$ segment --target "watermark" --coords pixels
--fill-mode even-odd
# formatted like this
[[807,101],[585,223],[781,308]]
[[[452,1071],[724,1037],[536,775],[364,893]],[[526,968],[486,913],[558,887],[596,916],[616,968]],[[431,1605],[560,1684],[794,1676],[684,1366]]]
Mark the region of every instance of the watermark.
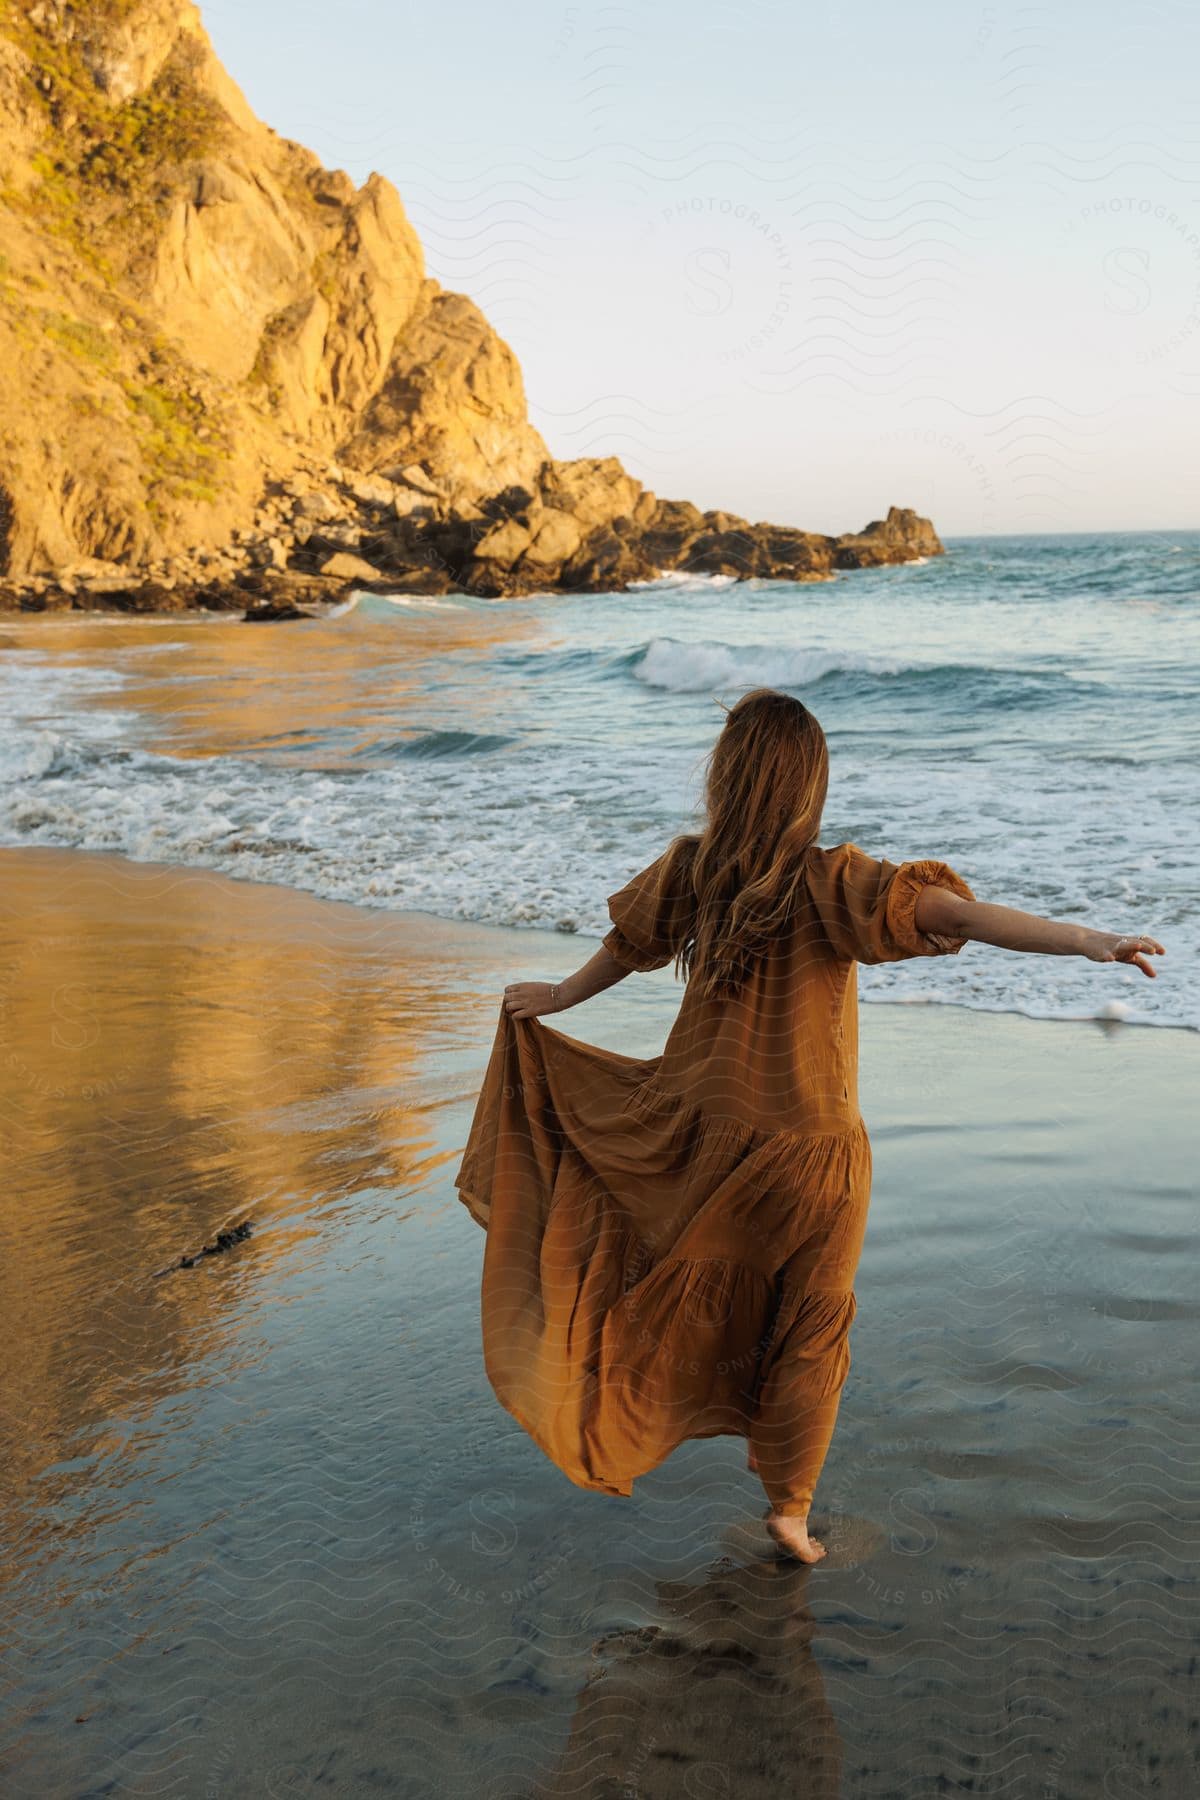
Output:
[[920,451],[922,476],[932,514],[951,508],[960,516],[970,513],[974,530],[983,535],[996,529],[996,513],[999,501],[995,471],[972,437],[956,430],[941,430],[934,427],[908,426],[877,435],[875,442],[881,446],[895,447],[903,454]]
[[126,1086],[135,1074],[132,1064],[107,1059],[102,1004],[95,990],[69,973],[72,955],[80,949],[77,933],[44,934],[23,942],[17,954],[6,959],[0,969],[0,1076],[48,1099],[102,1100]]
[[1075,297],[1072,326],[1109,354],[1125,355],[1139,368],[1150,369],[1168,363],[1180,353],[1200,350],[1200,216],[1183,205],[1143,194],[1110,193],[1085,202],[1061,224],[1058,243],[1073,264]]
[[[554,1550],[519,1565],[521,1501],[515,1489],[496,1483],[490,1474],[496,1459],[496,1437],[489,1433],[466,1439],[446,1454],[425,1456],[409,1502],[408,1522],[411,1541],[421,1557],[428,1582],[435,1594],[461,1607],[530,1602],[554,1585],[578,1559],[579,1546],[570,1534],[557,1539]],[[439,1553],[444,1541],[452,1542],[459,1560],[452,1569]],[[471,1486],[464,1523],[458,1501],[464,1484]],[[480,1476],[476,1486],[471,1470]]]
[[547,60],[551,67],[563,60],[571,51],[577,40],[583,15],[583,8],[579,6],[569,6],[564,8],[560,16],[556,33],[552,41]]
[[1141,1800],[1145,1796],[1162,1791],[1159,1784],[1166,1772],[1156,1775],[1152,1783],[1151,1771],[1123,1761],[1110,1765],[1104,1772],[1102,1790],[1102,1800]]
[[830,1514],[829,1525],[817,1532],[835,1553],[840,1539],[850,1537],[849,1521],[855,1517],[865,1489],[876,1493],[885,1474],[900,1466],[908,1471],[900,1485],[892,1485],[878,1519],[883,1541],[900,1567],[885,1580],[865,1568],[856,1569],[853,1581],[873,1604],[937,1610],[954,1605],[971,1582],[986,1572],[980,1564],[961,1564],[939,1552],[947,1510],[933,1477],[924,1473],[923,1465],[935,1457],[940,1476],[966,1475],[972,1459],[949,1451],[935,1439],[914,1435],[872,1442],[865,1455],[851,1463],[839,1462],[835,1472],[822,1478],[814,1511]]
[[[1058,1367],[1074,1387],[1086,1388],[1089,1400],[1139,1407],[1146,1398],[1136,1384],[1155,1381],[1179,1368],[1179,1333],[1170,1326],[1190,1317],[1190,1303],[1129,1288],[1137,1266],[1110,1251],[1106,1256],[1091,1247],[1103,1238],[1103,1220],[1069,1236],[1065,1245],[1040,1248],[1036,1258],[1031,1257],[1031,1294],[1039,1301],[1038,1338],[1041,1353]],[[1060,1257],[1063,1267],[1056,1277],[1053,1264]],[[1037,1286],[1034,1264],[1043,1281]]]
[[766,204],[720,194],[691,194],[658,201],[638,247],[640,260],[657,260],[660,283],[675,305],[675,324],[697,352],[708,355],[718,366],[736,368],[746,366],[796,328],[798,305],[799,264],[788,235],[784,216]]
[[635,40],[642,19],[633,5],[609,4],[597,10],[568,5],[559,12],[557,26],[549,26],[550,45],[545,62],[561,85],[572,79],[575,87],[575,108],[581,122],[596,132],[605,129],[621,94],[633,77],[635,58],[641,60]]
[[980,56],[986,53],[996,30],[998,17],[998,7],[988,5],[980,9],[972,42],[972,55]]
[[218,1751],[205,1777],[204,1800],[221,1800],[225,1783],[233,1766],[233,1751],[228,1745],[223,1745]]
[[301,1796],[311,1794],[324,1785],[313,1772],[295,1763],[288,1762],[276,1766],[267,1771],[263,1779],[265,1793],[269,1800],[292,1800],[292,1796]]

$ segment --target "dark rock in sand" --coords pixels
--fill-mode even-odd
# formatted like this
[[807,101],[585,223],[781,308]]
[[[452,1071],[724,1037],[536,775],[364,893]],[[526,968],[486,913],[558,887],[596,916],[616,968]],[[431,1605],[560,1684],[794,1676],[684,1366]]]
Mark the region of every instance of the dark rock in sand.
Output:
[[313,614],[291,601],[264,601],[253,605],[247,609],[242,622],[271,622],[292,619],[312,618]]
[[240,576],[233,590],[236,603],[245,607],[244,622],[271,622],[320,616],[323,609],[346,600],[360,583],[290,571],[256,571]]
[[251,1235],[253,1222],[246,1220],[233,1227],[223,1228],[212,1242],[204,1245],[195,1253],[181,1255],[175,1263],[156,1271],[156,1276],[161,1276],[181,1268],[189,1268],[197,1266],[203,1258],[224,1252]]

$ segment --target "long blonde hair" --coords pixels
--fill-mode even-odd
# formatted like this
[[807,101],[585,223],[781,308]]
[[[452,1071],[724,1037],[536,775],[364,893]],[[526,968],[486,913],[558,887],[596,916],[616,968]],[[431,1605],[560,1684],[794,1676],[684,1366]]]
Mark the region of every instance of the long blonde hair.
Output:
[[678,972],[699,982],[703,998],[735,996],[791,915],[808,848],[817,842],[828,785],[828,746],[819,721],[798,699],[764,687],[745,694],[730,709],[708,759],[705,784],[706,822],[701,833],[675,839],[665,858],[658,889],[663,896],[694,895],[694,905],[669,909],[671,921],[667,928]]

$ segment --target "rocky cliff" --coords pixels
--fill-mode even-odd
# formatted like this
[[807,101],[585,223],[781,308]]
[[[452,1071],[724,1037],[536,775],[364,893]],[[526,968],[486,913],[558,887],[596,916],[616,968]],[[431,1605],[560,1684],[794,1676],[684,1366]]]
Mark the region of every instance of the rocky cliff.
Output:
[[852,537],[832,538],[657,499],[611,458],[558,463],[529,422],[519,364],[471,302],[426,277],[421,248],[392,184],[373,173],[362,187],[261,123],[215,57],[191,0],[0,0],[0,602],[30,608],[95,604],[151,609],[198,605],[270,608],[282,598],[337,598],[351,586],[466,587],[483,594],[619,586],[667,568],[823,580],[832,570],[939,553],[930,523],[901,508]]

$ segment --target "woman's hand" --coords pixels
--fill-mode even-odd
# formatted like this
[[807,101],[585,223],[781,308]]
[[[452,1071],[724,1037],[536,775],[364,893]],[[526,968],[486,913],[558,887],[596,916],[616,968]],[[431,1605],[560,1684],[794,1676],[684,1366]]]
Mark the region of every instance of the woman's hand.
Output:
[[581,968],[564,977],[556,984],[540,982],[517,982],[504,989],[504,1007],[508,1015],[516,1019],[527,1019],[573,1007],[624,979],[631,972],[615,960],[603,945]]
[[522,982],[508,985],[504,991],[504,1007],[509,1016],[518,1019],[531,1018],[560,1010],[559,985],[539,982]]
[[1097,931],[1091,934],[1085,952],[1089,959],[1100,962],[1121,962],[1136,965],[1148,977],[1155,978],[1158,972],[1147,959],[1149,955],[1162,955],[1166,953],[1163,945],[1147,935],[1133,935],[1121,937],[1116,934]]

